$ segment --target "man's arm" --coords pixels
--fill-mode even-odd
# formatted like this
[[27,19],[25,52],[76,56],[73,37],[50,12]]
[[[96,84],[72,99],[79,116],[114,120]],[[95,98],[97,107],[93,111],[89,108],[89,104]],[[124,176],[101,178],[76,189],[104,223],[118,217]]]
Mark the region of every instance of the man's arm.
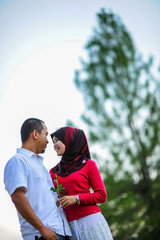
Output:
[[58,238],[56,234],[51,230],[50,229],[45,227],[44,225],[36,215],[33,210],[25,195],[25,188],[23,187],[19,187],[21,188],[17,188],[13,194],[12,193],[11,198],[16,208],[23,218],[28,222],[35,228],[39,231],[42,236],[47,240],[58,240]]

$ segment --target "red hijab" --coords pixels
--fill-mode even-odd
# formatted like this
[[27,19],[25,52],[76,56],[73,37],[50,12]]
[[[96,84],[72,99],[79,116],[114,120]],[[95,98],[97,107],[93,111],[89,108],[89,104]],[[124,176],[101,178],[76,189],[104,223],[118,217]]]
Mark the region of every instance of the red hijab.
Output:
[[79,169],[83,168],[86,163],[89,158],[90,160],[90,153],[89,151],[87,139],[83,131],[79,129],[70,127],[63,127],[51,134],[52,141],[54,136],[60,140],[65,146],[65,152],[62,157],[60,162],[53,168],[50,170],[54,173],[57,173],[58,176],[67,176],[74,172],[79,170]]

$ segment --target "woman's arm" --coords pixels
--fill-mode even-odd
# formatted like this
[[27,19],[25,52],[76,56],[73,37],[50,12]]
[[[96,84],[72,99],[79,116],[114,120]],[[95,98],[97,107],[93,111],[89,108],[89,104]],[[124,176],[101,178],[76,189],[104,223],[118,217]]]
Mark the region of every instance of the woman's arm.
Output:
[[[90,192],[86,193],[78,193],[78,195],[80,202],[79,204],[82,205],[94,205],[98,203],[104,203],[107,199],[107,195],[105,187],[103,182],[99,171],[97,167],[95,162],[93,160],[89,160],[87,164],[88,164],[87,174],[87,178],[89,182],[88,185],[92,187],[93,191],[93,193]],[[73,204],[77,203],[77,195],[74,195],[70,196],[65,196],[61,198],[60,199],[61,207],[63,207],[63,208]],[[79,181],[81,181],[80,178]],[[82,185],[81,187],[83,187]]]
[[91,160],[91,162],[89,159],[88,164],[88,176],[89,184],[92,188],[93,189],[93,193],[79,193],[78,195],[80,199],[80,205],[84,204],[86,205],[91,204],[104,203],[107,199],[107,195],[106,191],[102,178],[98,169],[95,162]]

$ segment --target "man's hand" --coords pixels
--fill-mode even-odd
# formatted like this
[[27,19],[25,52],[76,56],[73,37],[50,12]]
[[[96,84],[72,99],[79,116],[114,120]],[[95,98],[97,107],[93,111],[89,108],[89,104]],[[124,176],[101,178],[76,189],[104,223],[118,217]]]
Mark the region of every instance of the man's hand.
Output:
[[61,198],[59,200],[60,203],[62,208],[64,208],[68,206],[76,203],[76,195],[72,195],[74,196],[64,196]]
[[58,240],[58,236],[51,230],[48,228],[44,227],[40,232],[40,233],[43,237],[45,240]]

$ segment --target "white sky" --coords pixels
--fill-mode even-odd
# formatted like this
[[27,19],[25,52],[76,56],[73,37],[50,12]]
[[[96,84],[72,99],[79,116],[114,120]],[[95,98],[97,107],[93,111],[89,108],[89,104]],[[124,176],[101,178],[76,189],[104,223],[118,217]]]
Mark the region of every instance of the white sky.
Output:
[[[158,63],[159,59],[160,35],[159,31],[160,15],[160,0],[80,0],[82,1],[68,0],[0,0],[0,30],[1,34],[0,41],[0,113],[1,134],[0,143],[1,148],[0,187],[0,237],[4,240],[18,240],[22,239],[19,230],[19,224],[15,208],[12,203],[8,194],[4,189],[3,178],[3,173],[4,167],[9,158],[15,153],[17,147],[21,147],[20,134],[20,127],[24,120],[29,117],[36,117],[44,120],[50,133],[57,128],[64,126],[67,119],[73,120],[77,126],[87,131],[86,126],[81,122],[80,117],[85,105],[82,96],[75,87],[73,82],[74,76],[74,71],[80,66],[78,58],[84,54],[84,45],[92,34],[93,26],[96,26],[96,14],[101,8],[110,9],[115,13],[119,15],[131,34],[139,51],[146,56],[153,55]],[[48,171],[59,160],[53,150],[51,140],[44,156],[44,161]]]

